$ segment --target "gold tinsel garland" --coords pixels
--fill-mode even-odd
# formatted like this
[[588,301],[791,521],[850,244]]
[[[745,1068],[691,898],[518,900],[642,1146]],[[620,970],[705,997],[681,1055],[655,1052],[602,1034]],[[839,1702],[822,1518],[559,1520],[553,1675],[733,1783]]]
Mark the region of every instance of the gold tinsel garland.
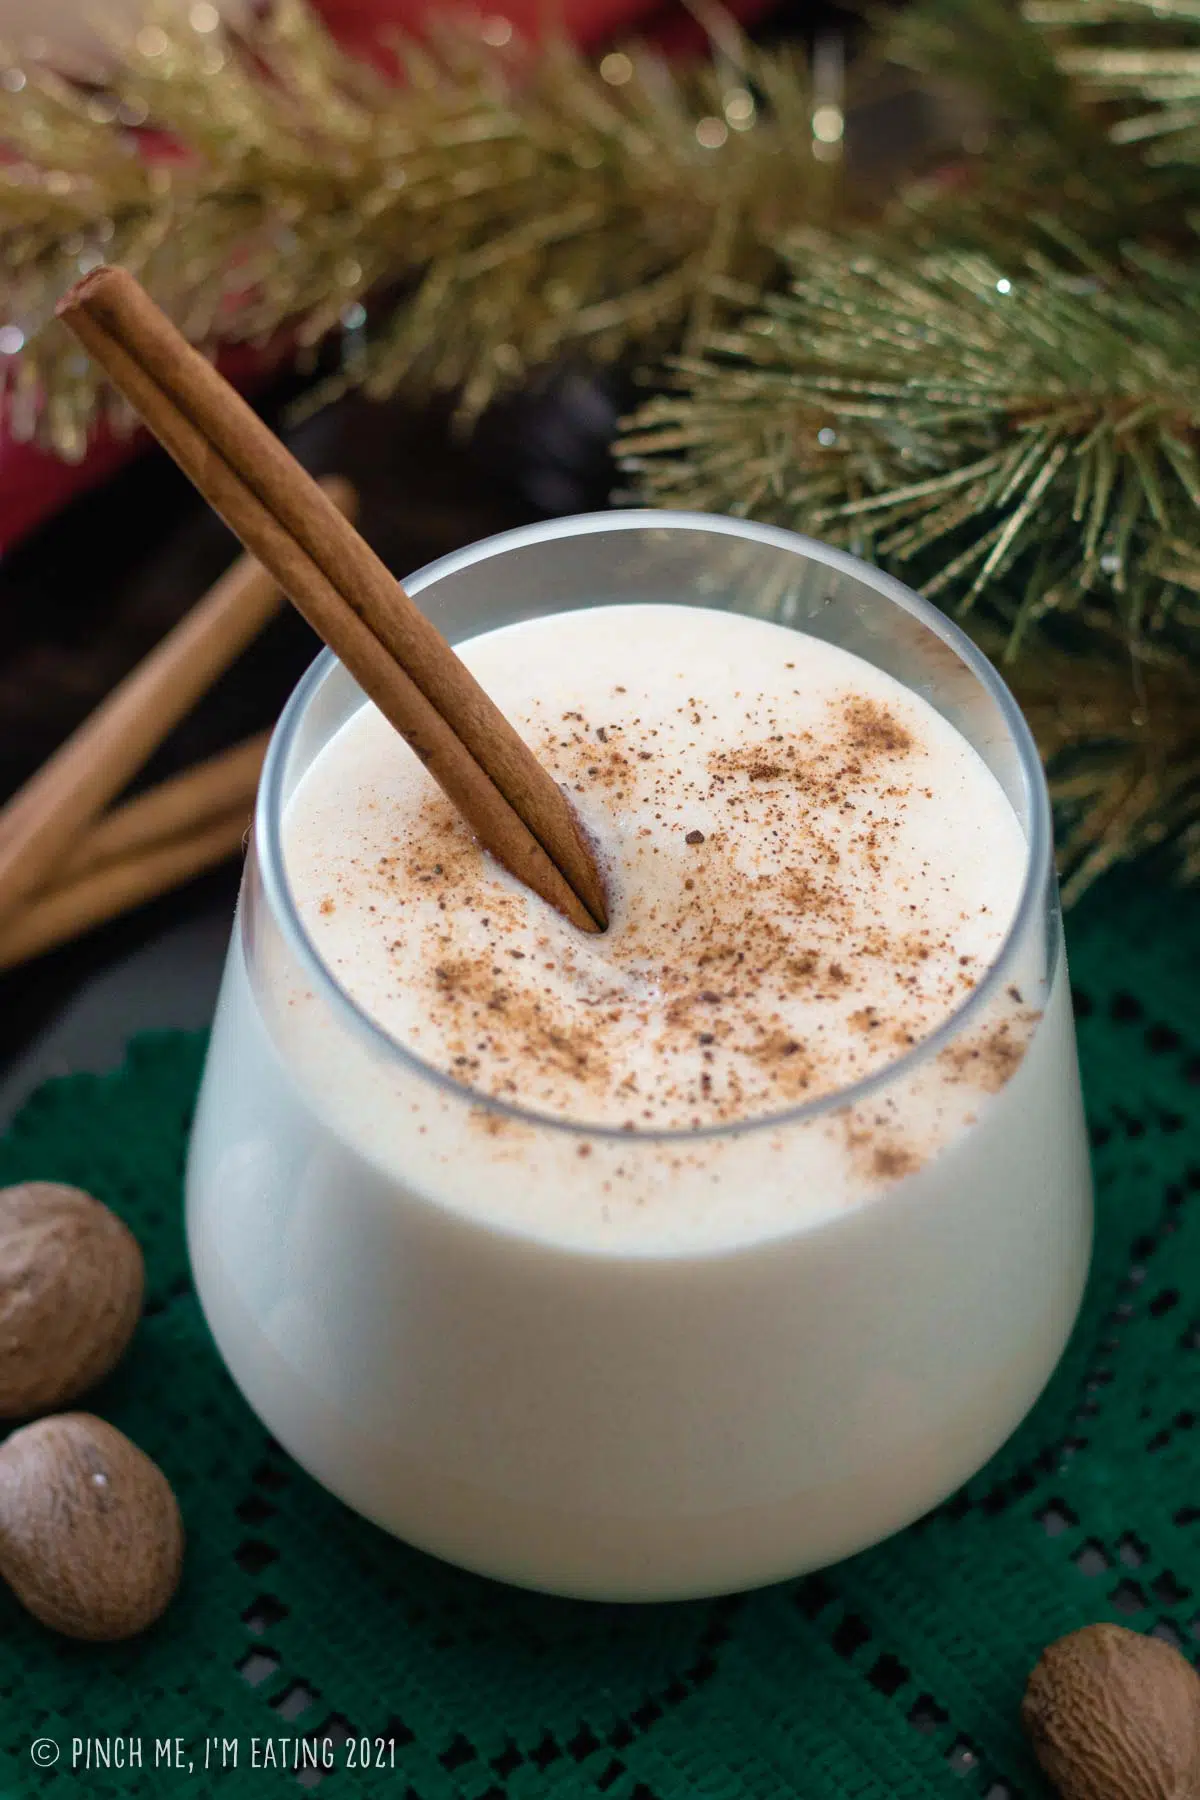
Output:
[[[776,259],[769,246],[796,221],[830,210],[832,168],[813,160],[809,85],[793,52],[757,53],[733,36],[725,54],[680,76],[649,52],[609,54],[595,70],[564,40],[550,37],[535,53],[487,20],[443,24],[429,44],[398,41],[399,85],[341,53],[299,0],[280,0],[247,40],[224,30],[204,0],[182,15],[161,10],[118,49],[101,92],[81,88],[26,60],[0,69],[0,138],[14,158],[0,173],[0,246],[6,277],[6,339],[12,428],[78,458],[101,395],[89,370],[51,318],[57,294],[101,259],[128,265],[194,340],[261,340],[286,325],[304,347],[339,329],[347,333],[345,378],[382,395],[402,383],[457,391],[463,417],[475,417],[497,391],[560,356],[579,351],[601,361],[705,335],[715,283],[769,279]],[[176,154],[140,156],[135,131],[151,126],[169,138]],[[369,297],[384,296],[364,334]]]
[[1188,219],[1200,214],[1200,2],[1186,0],[915,0],[889,53],[940,91],[969,92],[970,127],[949,171],[911,172],[882,207],[842,181],[843,100],[830,58],[810,72],[791,49],[755,50],[714,13],[711,58],[680,71],[645,49],[612,50],[594,66],[560,38],[523,46],[497,18],[440,25],[429,42],[396,42],[399,84],[342,54],[298,0],[283,0],[242,36],[197,0],[186,11],[154,10],[91,82],[69,82],[36,60],[0,56],[0,248],[6,277],[0,357],[9,431],[79,458],[98,413],[129,423],[52,319],[54,301],[79,273],[103,259],[128,264],[196,341],[267,340],[284,328],[300,351],[339,341],[341,369],[313,390],[312,405],[344,389],[452,391],[467,423],[497,394],[562,358],[635,359],[655,391],[625,434],[626,469],[647,499],[778,519],[877,556],[953,609],[1002,657],[1038,731],[1056,781],[1070,894],[1118,859],[1173,838],[1188,874],[1200,874],[1200,554],[1197,550],[1200,272]]

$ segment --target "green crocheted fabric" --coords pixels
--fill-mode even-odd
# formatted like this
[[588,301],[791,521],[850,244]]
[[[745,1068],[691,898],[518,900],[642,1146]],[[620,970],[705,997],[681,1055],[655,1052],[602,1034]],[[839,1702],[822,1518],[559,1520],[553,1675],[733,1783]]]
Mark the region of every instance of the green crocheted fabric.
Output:
[[[178,1491],[190,1536],[184,1585],[163,1623],[141,1640],[111,1649],[58,1642],[0,1595],[0,1781],[4,1795],[135,1792],[228,1800],[319,1785],[324,1795],[398,1795],[403,1800],[545,1800],[567,1795],[629,1800],[894,1800],[1043,1794],[1016,1718],[1025,1676],[1045,1642],[1092,1619],[1116,1619],[1196,1652],[1200,1626],[1200,950],[1193,899],[1114,880],[1071,920],[1070,941],[1098,1183],[1099,1241],[1085,1310],[1065,1358],[1035,1413],[970,1487],[902,1536],[824,1574],[719,1602],[628,1609],[535,1598],[456,1572],[393,1541],[322,1492],[279,1452],[236,1393],[210,1345],[188,1278],[180,1216],[180,1167],[203,1046],[193,1037],[141,1039],[116,1074],[55,1081],[33,1098],[0,1148],[0,1183],[38,1176],[84,1184],[126,1217],[147,1251],[148,1312],[125,1364],[89,1402],[158,1459]],[[73,1739],[140,1740],[143,1765],[127,1773],[71,1766]],[[253,1767],[303,1738],[336,1741],[333,1770]],[[61,1746],[55,1766],[35,1768],[29,1750],[39,1737]]]

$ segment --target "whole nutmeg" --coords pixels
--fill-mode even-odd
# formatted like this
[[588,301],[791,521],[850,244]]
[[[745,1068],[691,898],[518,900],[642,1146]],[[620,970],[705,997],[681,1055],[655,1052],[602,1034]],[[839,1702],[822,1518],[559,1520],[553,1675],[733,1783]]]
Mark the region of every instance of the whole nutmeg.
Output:
[[175,1495],[159,1467],[116,1428],[87,1413],[69,1413],[39,1420],[14,1432],[0,1448],[0,1573],[27,1610],[50,1628],[73,1638],[100,1641],[124,1640],[149,1626],[162,1614],[178,1586],[183,1555],[183,1528]]
[[82,1190],[50,1182],[31,1182],[0,1189],[0,1418],[23,1419],[58,1408],[77,1398],[109,1372],[125,1350],[141,1312],[144,1282],[143,1256],[131,1232],[107,1207]]
[[1029,1678],[1021,1718],[1042,1768],[1065,1800],[1196,1800],[1200,1795],[1200,1679],[1188,1661],[1167,1643],[1108,1623],[1080,1629],[1048,1646]]

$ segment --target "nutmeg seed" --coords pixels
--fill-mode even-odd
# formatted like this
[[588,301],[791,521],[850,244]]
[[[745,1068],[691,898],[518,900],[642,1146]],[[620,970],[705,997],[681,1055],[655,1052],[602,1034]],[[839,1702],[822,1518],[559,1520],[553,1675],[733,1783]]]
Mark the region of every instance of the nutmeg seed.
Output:
[[58,1408],[84,1393],[112,1369],[124,1351],[140,1316],[144,1283],[143,1256],[132,1233],[106,1206],[80,1189],[50,1182],[31,1182],[0,1189],[0,1418],[23,1419]]
[[1074,1632],[1047,1647],[1031,1675],[1022,1706],[1021,1718],[1041,1766],[1065,1800],[1196,1800],[1200,1793],[1200,1676],[1170,1644],[1111,1624],[1099,1624]]
[[79,1640],[116,1641],[145,1629],[162,1614],[179,1584],[184,1533],[175,1495],[159,1467],[116,1428],[86,1413],[67,1413],[37,1421],[14,1432],[0,1448],[0,1573],[29,1612],[52,1629]]

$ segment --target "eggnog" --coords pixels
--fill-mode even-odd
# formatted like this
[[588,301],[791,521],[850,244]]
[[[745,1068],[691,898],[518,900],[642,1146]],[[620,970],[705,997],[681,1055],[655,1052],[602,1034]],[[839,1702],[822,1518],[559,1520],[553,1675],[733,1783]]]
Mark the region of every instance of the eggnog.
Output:
[[[554,1118],[645,1133],[738,1125],[850,1087],[903,1055],[959,1007],[993,958],[1012,920],[1024,873],[1025,842],[1009,801],[978,755],[930,705],[857,657],[762,620],[714,610],[653,606],[573,611],[485,635],[459,648],[464,660],[572,797],[606,874],[611,916],[606,934],[586,936],[492,861],[383,716],[366,706],[345,724],[307,774],[284,820],[290,888],[319,956],[349,996],[392,1038],[467,1090]],[[557,1185],[496,1182],[497,1126],[467,1120],[465,1144],[442,1153],[479,1159],[472,1208],[557,1238],[577,1198]],[[726,1237],[807,1223],[879,1185],[852,1155],[842,1181],[771,1193],[781,1212],[766,1216],[752,1199],[701,1231]],[[587,1224],[602,1244],[624,1233],[687,1247],[696,1225],[688,1216],[647,1217],[643,1194],[612,1198]],[[1007,1011],[1010,1050],[1033,1023],[1023,995]],[[304,1033],[304,997],[297,993],[295,1031]]]
[[1028,876],[1027,833],[993,770],[929,699],[837,644],[738,613],[651,603],[553,613],[460,643],[458,652],[572,798],[606,875],[610,929],[586,937],[487,858],[403,742],[367,703],[318,734],[279,820],[281,898],[255,893],[231,954],[193,1147],[188,1187],[192,1252],[206,1312],[233,1371],[273,1432],[336,1492],[404,1537],[487,1572],[568,1592],[637,1598],[720,1590],[832,1559],[912,1516],[976,1466],[1017,1420],[1056,1355],[1077,1303],[1087,1255],[1088,1188],[1063,956],[1009,939]]

